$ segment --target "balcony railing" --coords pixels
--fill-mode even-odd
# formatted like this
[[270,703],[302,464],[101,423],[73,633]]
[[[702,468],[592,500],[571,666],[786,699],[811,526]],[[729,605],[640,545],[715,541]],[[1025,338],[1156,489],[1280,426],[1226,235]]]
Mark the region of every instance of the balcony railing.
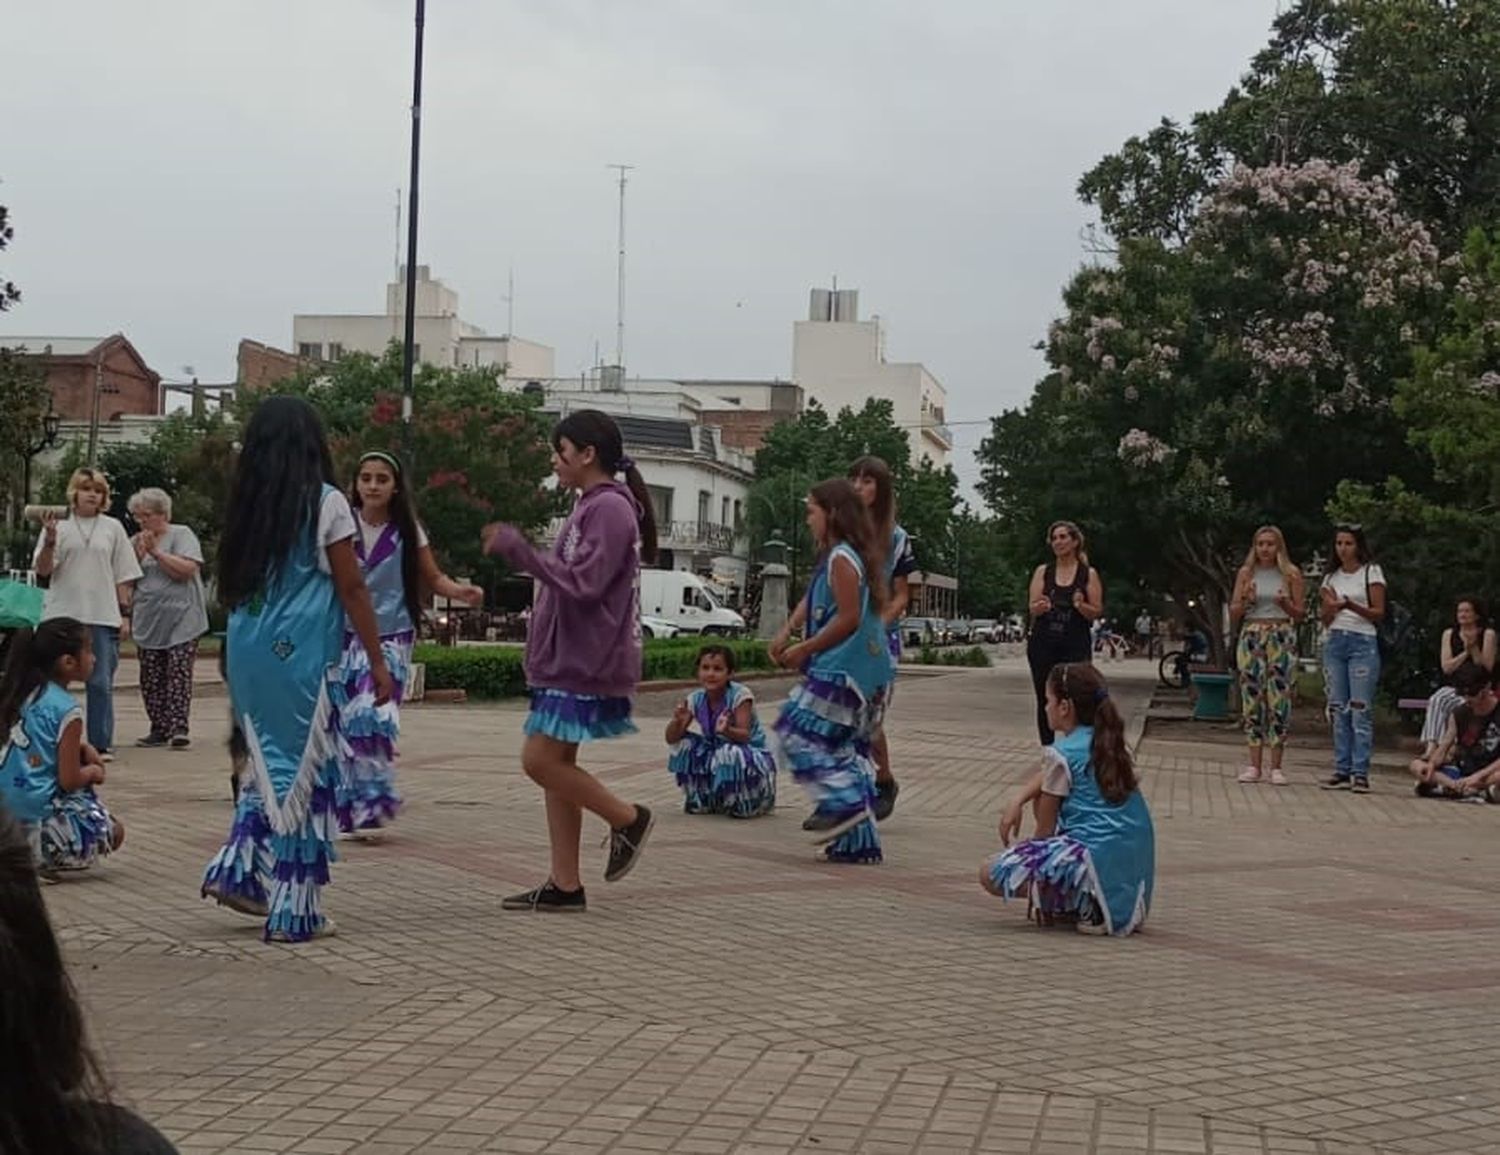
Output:
[[922,425],[922,432],[931,436],[950,450],[954,443],[950,427],[940,422]]

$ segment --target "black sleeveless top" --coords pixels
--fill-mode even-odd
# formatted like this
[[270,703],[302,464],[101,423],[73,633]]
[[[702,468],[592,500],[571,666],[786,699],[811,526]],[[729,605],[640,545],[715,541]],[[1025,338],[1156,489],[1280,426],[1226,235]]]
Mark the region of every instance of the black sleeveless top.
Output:
[[1042,595],[1050,600],[1052,608],[1035,619],[1032,629],[1032,636],[1050,649],[1078,660],[1087,660],[1092,654],[1090,623],[1073,605],[1074,594],[1081,592],[1087,597],[1090,574],[1088,563],[1078,562],[1072,583],[1060,586],[1057,579],[1056,561],[1046,564]]

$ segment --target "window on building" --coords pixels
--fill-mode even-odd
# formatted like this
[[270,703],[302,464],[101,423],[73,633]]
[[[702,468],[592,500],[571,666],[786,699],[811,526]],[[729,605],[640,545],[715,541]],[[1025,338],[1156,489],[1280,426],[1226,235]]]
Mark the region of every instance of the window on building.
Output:
[[422,359],[422,348],[419,342],[413,345],[413,355],[414,363],[421,363]]
[[327,358],[330,362],[339,360],[344,355],[344,348],[341,342],[330,342],[328,346],[328,351]]
[[314,342],[303,342],[298,344],[298,355],[303,358],[314,360],[322,360],[322,344]]
[[721,513],[720,524],[727,527],[731,525],[730,519],[731,499],[726,496],[721,499]]
[[743,514],[741,501],[735,500],[733,503],[733,519],[732,526],[738,532],[741,526]]
[[673,489],[665,487],[648,485],[648,490],[657,523],[662,536],[666,537],[666,530],[673,520]]
[[710,523],[712,494],[708,491],[699,491],[697,519],[700,527],[705,526]]

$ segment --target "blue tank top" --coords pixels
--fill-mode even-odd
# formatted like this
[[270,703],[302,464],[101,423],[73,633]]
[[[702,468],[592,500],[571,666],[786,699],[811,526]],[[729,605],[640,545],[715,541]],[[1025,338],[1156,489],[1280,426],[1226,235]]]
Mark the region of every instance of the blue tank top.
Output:
[[861,617],[856,631],[832,647],[814,654],[809,663],[807,672],[825,679],[842,681],[854,688],[867,700],[892,681],[893,671],[883,624],[872,603],[863,563],[856,550],[841,542],[828,553],[815,570],[809,590],[809,637],[815,636],[836,617],[838,608],[828,569],[836,558],[843,557],[855,566],[860,580]]
[[383,638],[410,632],[415,628],[407,605],[404,577],[402,569],[405,543],[394,521],[388,521],[367,554],[363,532],[355,535],[355,551],[360,560],[365,582],[377,620],[378,631]]
[[28,699],[0,752],[0,798],[15,817],[22,822],[37,822],[46,815],[55,796],[62,792],[58,779],[58,749],[62,732],[69,723],[82,717],[78,704],[69,691],[50,681]]

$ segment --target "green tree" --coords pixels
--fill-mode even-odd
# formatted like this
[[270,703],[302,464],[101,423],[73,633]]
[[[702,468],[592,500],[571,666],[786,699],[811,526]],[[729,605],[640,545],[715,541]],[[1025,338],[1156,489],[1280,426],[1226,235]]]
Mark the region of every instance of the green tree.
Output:
[[1493,223],[1500,208],[1500,0],[1297,0],[1273,24],[1270,41],[1217,109],[1197,114],[1185,128],[1169,121],[1104,158],[1080,181],[1080,197],[1099,209],[1104,227],[1115,238],[1148,237],[1169,242],[1184,240],[1194,207],[1236,164],[1255,168],[1320,159],[1335,163],[1353,162],[1388,179],[1403,212],[1428,223],[1435,235],[1456,246],[1470,226]]
[[[8,310],[20,301],[20,292],[14,283],[0,276],[0,311]],[[0,252],[8,247],[14,235],[13,227],[10,223],[8,208],[0,204]]]
[[1062,516],[1079,521],[1107,578],[1148,585],[1171,596],[1218,644],[1220,616],[1235,568],[1256,525],[1278,521],[1301,556],[1326,538],[1325,506],[1341,481],[1383,478],[1389,462],[1405,460],[1403,424],[1392,409],[1393,385],[1410,367],[1410,345],[1432,331],[1443,299],[1445,267],[1425,227],[1401,213],[1391,188],[1348,167],[1317,162],[1235,172],[1200,206],[1180,247],[1147,237],[1123,240],[1115,267],[1083,270],[1064,292],[1067,314],[1050,330],[1046,353],[1055,372],[1039,386],[1027,410],[998,417],[980,453],[983,493],[997,515],[1010,519],[1037,543],[1047,522]]
[[[499,567],[482,556],[479,534],[483,524],[500,518],[533,529],[559,511],[559,495],[541,487],[551,470],[548,428],[532,396],[501,391],[498,367],[452,369],[423,364],[414,379],[413,453],[415,462],[414,496],[436,552],[450,570],[482,579],[493,575]],[[399,452],[402,443],[400,345],[394,341],[381,358],[351,353],[332,365],[308,370],[276,386],[276,391],[305,397],[319,411],[325,423],[341,482],[352,477],[359,454],[372,449]],[[243,392],[236,407],[239,420],[246,420],[265,395]]]

